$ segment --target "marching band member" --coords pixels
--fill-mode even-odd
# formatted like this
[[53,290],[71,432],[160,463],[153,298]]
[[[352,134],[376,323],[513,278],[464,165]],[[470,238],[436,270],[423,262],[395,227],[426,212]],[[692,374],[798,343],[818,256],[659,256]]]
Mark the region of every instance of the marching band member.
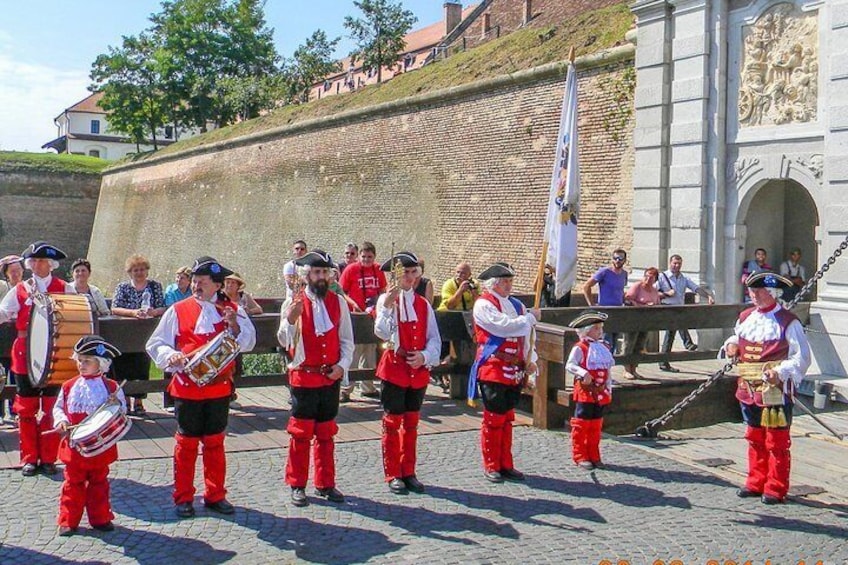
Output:
[[608,346],[603,340],[603,325],[608,316],[603,313],[588,310],[583,312],[568,325],[575,328],[579,337],[579,342],[572,348],[566,363],[566,370],[574,375],[573,397],[575,402],[574,417],[570,419],[571,429],[572,452],[574,463],[584,469],[603,468],[600,452],[600,445],[604,407],[611,402],[612,390],[612,380],[609,372],[615,362]]
[[119,350],[98,335],[89,335],[80,339],[74,347],[73,359],[77,362],[79,375],[65,382],[53,408],[53,418],[56,428],[62,437],[59,449],[59,457],[65,463],[64,478],[59,504],[58,524],[60,536],[71,536],[77,531],[84,510],[87,510],[89,522],[94,529],[106,532],[114,530],[112,509],[110,505],[108,476],[110,464],[118,459],[117,445],[113,445],[103,453],[90,457],[83,456],[69,445],[68,428],[79,424],[109,400],[118,400],[126,413],[126,400],[123,392],[115,381],[105,376],[114,358],[121,354]]
[[293,505],[301,507],[309,505],[305,490],[309,473],[310,445],[315,437],[312,447],[315,470],[314,482],[317,495],[335,503],[344,502],[344,496],[335,486],[334,437],[339,430],[335,419],[338,413],[341,380],[353,361],[354,340],[350,313],[343,297],[329,290],[329,270],[335,266],[329,255],[320,250],[314,250],[294,260],[298,268],[305,271],[306,287],[285,300],[281,308],[280,324],[277,336],[280,343],[287,349],[292,360],[288,367],[292,399],[291,413],[287,426],[290,437],[288,460],[286,467],[286,483],[292,488],[291,497]]
[[31,244],[22,255],[26,269],[32,270],[33,277],[18,284],[0,301],[0,324],[15,318],[17,337],[13,344],[11,373],[14,377],[18,390],[15,398],[14,407],[19,419],[20,450],[23,476],[34,476],[40,468],[45,475],[55,475],[59,437],[55,434],[41,434],[53,428],[53,408],[60,386],[33,387],[28,376],[27,340],[32,304],[32,294],[36,292],[52,294],[76,294],[72,286],[51,274],[59,265],[59,261],[66,258],[66,254],[57,248],[43,241],[38,241]]
[[810,348],[803,327],[795,315],[783,308],[777,300],[783,289],[792,288],[792,281],[776,273],[761,271],[746,278],[747,294],[754,306],[742,312],[735,327],[735,334],[726,341],[722,352],[729,357],[738,357],[739,380],[736,397],[740,402],[743,419],[746,425],[745,438],[748,442],[748,473],[745,486],[737,491],[739,498],[760,497],[763,504],[783,503],[789,489],[792,409],[795,386],[799,386],[811,362]]
[[409,491],[420,493],[424,491],[424,485],[417,479],[415,469],[419,417],[430,375],[429,368],[440,363],[441,339],[433,309],[429,302],[414,290],[420,262],[412,252],[399,252],[381,266],[381,271],[391,271],[402,266],[403,272],[378,299],[374,330],[377,337],[388,342],[389,348],[380,359],[376,371],[377,377],[382,380],[381,404],[384,408],[382,442],[384,474],[390,490],[396,494],[405,494]]
[[514,468],[512,452],[514,410],[518,403],[526,375],[534,375],[537,370],[535,345],[530,338],[531,331],[541,316],[539,309],[527,310],[519,300],[511,296],[515,270],[506,263],[495,263],[478,276],[485,290],[473,307],[477,353],[469,378],[468,396],[471,401],[476,397],[478,379],[484,406],[481,433],[481,446],[484,468],[484,477],[491,482],[500,483],[505,480],[524,481],[524,474]]
[[256,339],[255,328],[242,308],[225,298],[222,292],[225,277],[233,273],[211,257],[205,256],[197,259],[192,269],[192,297],[178,302],[167,309],[146,345],[147,352],[160,369],[172,371],[174,375],[168,386],[168,391],[174,399],[175,413],[178,425],[174,455],[174,499],[177,517],[186,518],[196,515],[193,505],[195,469],[199,443],[203,443],[203,464],[205,488],[204,505],[210,510],[223,514],[232,514],[235,508],[226,499],[225,479],[226,471],[224,440],[233,385],[230,378],[234,364],[221,371],[213,381],[201,387],[184,372],[185,364],[192,352],[202,347],[224,331],[229,331],[238,343],[242,353],[253,349]]

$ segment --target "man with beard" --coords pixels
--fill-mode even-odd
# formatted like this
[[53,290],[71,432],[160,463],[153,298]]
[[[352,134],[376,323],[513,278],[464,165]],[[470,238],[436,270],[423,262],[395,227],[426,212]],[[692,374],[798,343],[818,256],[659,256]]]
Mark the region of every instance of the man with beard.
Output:
[[256,341],[255,328],[243,309],[226,298],[222,291],[225,277],[234,273],[221,265],[213,258],[206,256],[197,259],[192,269],[192,297],[178,302],[167,309],[146,345],[147,352],[159,368],[173,372],[174,376],[168,386],[168,391],[174,399],[175,415],[178,423],[174,456],[174,499],[177,517],[186,518],[194,516],[193,498],[195,493],[194,478],[199,444],[203,443],[203,466],[205,486],[204,505],[210,510],[223,514],[233,514],[234,508],[226,499],[225,479],[226,471],[224,440],[233,385],[231,379],[234,363],[222,369],[211,383],[201,386],[185,372],[185,365],[192,353],[202,347],[223,332],[228,331],[239,344],[241,353],[252,350]]
[[53,429],[53,407],[62,386],[32,387],[28,375],[27,342],[33,293],[59,294],[76,294],[72,286],[51,274],[59,265],[58,261],[67,258],[65,253],[42,240],[31,244],[22,255],[26,268],[32,272],[32,278],[19,283],[9,291],[0,303],[0,323],[14,319],[18,338],[13,342],[11,371],[18,388],[14,404],[18,419],[22,476],[34,476],[40,468],[45,475],[56,474],[55,462],[58,456],[59,438],[57,434],[43,433]]
[[290,436],[289,453],[286,469],[286,483],[292,488],[291,497],[293,505],[301,507],[309,505],[305,490],[309,475],[310,445],[314,436],[313,454],[315,470],[314,481],[317,495],[337,504],[344,501],[344,495],[335,487],[334,438],[339,429],[335,419],[338,413],[340,382],[353,360],[354,342],[350,313],[344,298],[329,290],[329,271],[334,265],[329,255],[316,249],[297,259],[299,274],[306,280],[307,286],[303,291],[286,300],[281,308],[280,325],[277,336],[279,341],[290,353],[289,374],[292,399],[291,413],[287,426]]

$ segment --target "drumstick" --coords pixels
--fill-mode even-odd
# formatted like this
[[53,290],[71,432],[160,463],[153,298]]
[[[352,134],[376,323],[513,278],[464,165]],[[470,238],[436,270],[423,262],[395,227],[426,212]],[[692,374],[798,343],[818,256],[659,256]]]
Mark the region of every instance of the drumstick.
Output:
[[55,428],[48,430],[40,432],[41,435],[46,435],[56,433],[60,433],[64,431],[69,431],[78,427],[79,427],[80,423],[76,425],[67,425],[63,431],[61,428]]

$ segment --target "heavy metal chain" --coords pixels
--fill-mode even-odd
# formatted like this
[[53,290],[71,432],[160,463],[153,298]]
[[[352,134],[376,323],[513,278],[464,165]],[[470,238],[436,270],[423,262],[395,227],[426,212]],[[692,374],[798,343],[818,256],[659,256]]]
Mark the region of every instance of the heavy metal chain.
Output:
[[[708,388],[729,372],[736,363],[736,358],[725,364],[723,368],[712,375],[677,404],[661,416],[646,422],[637,428],[635,433],[638,438],[655,438],[657,434],[657,429],[663,426],[690,404]],[[848,247],[848,235],[827,260],[805,284],[792,300],[783,306],[787,309],[792,309],[802,298],[806,296]]]

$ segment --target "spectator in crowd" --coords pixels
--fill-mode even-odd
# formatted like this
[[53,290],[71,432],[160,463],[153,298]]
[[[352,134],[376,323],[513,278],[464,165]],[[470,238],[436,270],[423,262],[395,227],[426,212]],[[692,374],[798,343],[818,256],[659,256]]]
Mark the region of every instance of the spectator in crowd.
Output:
[[[377,299],[385,291],[387,284],[386,278],[379,265],[376,261],[376,248],[373,243],[366,241],[360,246],[359,261],[348,265],[340,277],[340,284],[345,294],[350,298],[349,303],[353,312],[365,312],[374,316]],[[376,357],[377,349],[375,344],[360,344],[355,346],[354,355],[354,363],[359,369],[376,367]],[[379,398],[379,393],[372,381],[359,381],[360,391],[363,396],[374,398]],[[354,386],[345,380],[342,384],[341,393],[341,402],[348,402]]]
[[571,290],[567,291],[560,299],[555,298],[556,276],[556,272],[553,266],[546,263],[543,278],[543,285],[540,300],[541,307],[570,307]]
[[470,311],[473,307],[474,301],[479,297],[480,291],[479,284],[472,277],[472,269],[470,264],[466,262],[460,262],[455,269],[455,277],[446,280],[441,289],[441,301],[438,310],[444,311],[451,310]]
[[283,271],[286,287],[286,299],[292,298],[294,286],[298,279],[295,261],[306,254],[307,250],[307,243],[303,240],[297,240],[293,243],[292,252],[292,259],[284,265]]
[[[627,305],[636,306],[651,306],[660,304],[660,295],[655,286],[658,276],[658,269],[654,267],[646,269],[642,280],[633,283],[626,293],[625,298]],[[627,336],[626,342],[625,355],[640,354],[645,348],[648,332],[630,332]],[[633,362],[625,366],[624,378],[629,379],[642,378],[636,371],[637,363]]]
[[[683,305],[685,301],[685,294],[687,289],[692,291],[707,299],[710,304],[714,304],[715,300],[711,291],[698,285],[689,278],[682,274],[681,270],[683,261],[681,255],[675,254],[669,258],[669,269],[661,274],[657,282],[657,286],[661,296],[661,302],[665,305]],[[697,346],[693,341],[688,330],[682,328],[679,332],[686,350],[693,351],[697,350]],[[662,353],[669,353],[672,349],[676,332],[667,330],[662,347]],[[659,366],[660,370],[673,373],[679,372],[677,368],[672,367],[668,361],[662,361]]]
[[434,298],[434,286],[432,280],[423,276],[424,268],[424,260],[419,257],[418,260],[419,264],[417,268],[417,275],[414,284],[414,292],[425,298],[430,305],[432,306]]
[[191,269],[188,267],[182,267],[175,272],[175,282],[168,285],[164,292],[164,299],[166,308],[182,300],[191,296],[190,281],[191,283]]
[[89,280],[91,272],[90,262],[83,258],[79,258],[73,263],[71,268],[73,279],[71,285],[78,294],[88,295],[95,307],[98,316],[107,316],[111,314],[105,298],[101,290],[96,286],[89,284]]
[[[23,259],[17,255],[9,255],[0,259],[0,274],[3,280],[0,280],[0,301],[12,289],[19,283],[23,281],[24,268],[23,265]],[[7,376],[7,383],[10,385],[15,385],[15,378],[11,370],[11,351],[0,351],[0,362]],[[13,407],[13,399],[0,401],[0,420],[5,421],[6,417],[6,406],[8,403],[8,410],[9,418],[13,424],[15,413]],[[14,322],[16,318],[13,318],[9,321]]]
[[782,296],[783,302],[789,302],[794,298],[804,285],[807,278],[804,266],[800,264],[801,254],[801,250],[797,247],[793,247],[790,251],[789,258],[780,265],[780,274],[792,281],[792,287],[784,290]]
[[750,298],[747,291],[746,281],[750,275],[764,271],[773,271],[772,267],[767,262],[767,251],[763,248],[757,248],[755,251],[755,255],[754,259],[749,260],[744,263],[742,267],[741,278],[741,283],[743,287],[743,302],[750,303]]
[[[161,316],[165,310],[164,293],[160,283],[148,277],[151,263],[143,256],[137,254],[129,257],[125,263],[125,269],[131,280],[120,282],[115,289],[112,305],[112,315],[138,319],[144,319]],[[130,381],[139,380],[149,380],[150,360],[146,353],[126,353],[116,358],[113,364],[115,377],[119,382],[125,379]],[[128,414],[143,417],[147,415],[143,404],[146,394],[130,395]]]
[[[628,272],[623,268],[627,258],[626,252],[622,249],[616,249],[612,255],[611,266],[601,268],[583,285],[583,293],[588,306],[592,306],[595,302],[592,297],[592,288],[597,284],[599,288],[597,306],[623,306],[624,289],[627,282]],[[604,338],[614,353],[616,348],[617,333],[605,333]]]
[[239,273],[236,272],[226,277],[224,283],[224,292],[229,300],[237,304],[243,308],[248,315],[258,315],[263,313],[262,307],[256,302],[252,295],[244,290],[246,283]]
[[338,263],[337,264],[339,273],[339,277],[344,270],[349,264],[355,263],[358,257],[359,253],[359,249],[356,243],[350,242],[346,244],[344,254],[344,260]]

